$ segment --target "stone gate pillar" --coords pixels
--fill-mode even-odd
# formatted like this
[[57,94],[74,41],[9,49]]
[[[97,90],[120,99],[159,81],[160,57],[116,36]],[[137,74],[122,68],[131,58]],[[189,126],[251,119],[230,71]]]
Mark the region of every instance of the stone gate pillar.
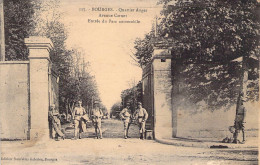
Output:
[[30,140],[40,140],[49,138],[48,115],[49,106],[48,85],[48,75],[50,58],[49,55],[50,50],[53,48],[53,44],[50,39],[36,36],[33,36],[25,39],[25,43],[29,50],[29,65],[30,71],[29,69],[30,89]]
[[170,50],[166,49],[162,49],[155,47],[154,46],[154,50],[152,60],[153,79],[154,99],[154,130],[155,138],[157,139],[166,138],[170,138],[173,136],[172,103],[172,95],[171,97],[172,89],[171,64],[171,54]]

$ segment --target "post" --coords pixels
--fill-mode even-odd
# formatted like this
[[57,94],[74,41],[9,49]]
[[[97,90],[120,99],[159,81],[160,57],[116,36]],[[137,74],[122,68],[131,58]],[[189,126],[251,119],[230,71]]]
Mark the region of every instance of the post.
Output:
[[30,140],[44,140],[49,139],[48,114],[49,108],[49,97],[48,93],[49,87],[49,75],[48,77],[50,59],[49,54],[50,50],[54,47],[50,39],[42,37],[33,36],[25,39],[25,43],[29,50],[29,57],[30,69],[29,73],[30,77],[30,113],[31,117],[30,124]]
[[5,61],[5,40],[4,25],[4,4],[3,0],[0,0],[0,61]]
[[174,128],[173,121],[172,98],[171,93],[172,95],[172,87],[171,66],[171,52],[167,49],[162,49],[155,47],[154,46],[154,51],[152,59],[153,76],[154,80],[154,87],[153,85],[154,91],[154,128],[155,138],[157,139],[166,138],[170,138],[175,135],[173,135],[173,126]]

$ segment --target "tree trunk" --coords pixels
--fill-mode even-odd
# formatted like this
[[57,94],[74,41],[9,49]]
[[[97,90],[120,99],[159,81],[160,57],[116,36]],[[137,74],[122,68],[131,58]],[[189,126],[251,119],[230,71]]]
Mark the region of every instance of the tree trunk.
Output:
[[69,105],[69,109],[72,115],[71,114],[73,120],[74,118],[74,113],[73,115],[74,107],[74,103],[71,104],[73,105],[67,104]]
[[4,4],[3,0],[0,0],[0,61],[5,61],[5,37],[4,33],[5,35],[4,30]]
[[66,111],[66,121],[68,121],[68,112],[69,107],[68,103],[69,105],[68,100],[67,98],[65,105]]
[[[240,79],[240,89],[239,93],[240,93],[238,96],[238,102],[240,99],[244,102],[247,101],[247,94],[248,78],[248,72],[249,68],[248,64],[249,58],[248,56],[243,56],[242,63],[242,71]],[[238,109],[240,105],[241,104],[237,104],[236,110],[237,109]]]
[[242,67],[242,74],[241,79],[242,77],[241,82],[241,88],[240,92],[244,93],[243,94],[243,99],[246,100],[247,94],[248,77],[248,73],[249,65],[248,67],[249,63],[248,65],[249,57],[247,56],[243,56]]

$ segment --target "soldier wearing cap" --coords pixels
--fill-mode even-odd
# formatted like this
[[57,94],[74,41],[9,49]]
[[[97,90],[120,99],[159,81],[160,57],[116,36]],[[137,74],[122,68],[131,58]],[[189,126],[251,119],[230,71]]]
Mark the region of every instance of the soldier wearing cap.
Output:
[[79,134],[79,139],[83,138],[81,136],[82,132],[86,132],[86,127],[85,122],[84,122],[82,117],[86,114],[86,112],[84,108],[82,106],[82,101],[80,100],[78,101],[77,102],[77,106],[74,108],[73,115],[72,114],[74,121],[74,138],[72,138],[72,140],[76,140],[77,138],[77,134]]
[[63,132],[61,132],[61,128],[60,115],[57,109],[55,109],[55,104],[52,104],[50,107],[49,115],[49,119],[51,128],[51,132],[52,138],[56,138],[54,139],[58,141],[60,136],[64,141],[65,136]]
[[126,107],[121,111],[119,115],[122,120],[123,120],[124,124],[124,137],[125,139],[129,138],[128,133],[129,128],[131,123],[132,113],[130,109],[130,104],[128,101],[126,104]]
[[148,119],[148,115],[147,111],[143,108],[142,107],[142,103],[140,102],[138,102],[138,109],[135,111],[134,116],[136,120],[137,118],[137,122],[139,126],[140,139],[144,139],[145,127],[146,120]]
[[240,131],[241,129],[243,137],[243,141],[241,142],[245,142],[245,138],[244,125],[245,122],[244,121],[246,113],[246,110],[244,104],[245,100],[243,94],[243,93],[242,91],[239,95],[236,108],[236,115],[234,125],[235,131],[233,132],[233,136],[234,140],[233,143],[237,143],[239,142],[237,138],[238,138],[238,134]]
[[[103,113],[99,106],[99,101],[95,101],[94,103],[94,107],[91,112],[92,119],[95,129],[95,131],[97,139],[99,138],[102,139],[102,134],[101,123],[101,119],[103,115]],[[98,134],[99,131],[99,136]]]

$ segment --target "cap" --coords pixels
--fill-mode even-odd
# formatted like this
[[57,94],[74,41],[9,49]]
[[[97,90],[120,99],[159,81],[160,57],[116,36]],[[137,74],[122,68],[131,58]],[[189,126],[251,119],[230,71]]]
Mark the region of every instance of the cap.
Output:
[[126,105],[130,105],[130,102],[127,102]]
[[142,105],[142,103],[140,102],[138,102],[138,105]]

